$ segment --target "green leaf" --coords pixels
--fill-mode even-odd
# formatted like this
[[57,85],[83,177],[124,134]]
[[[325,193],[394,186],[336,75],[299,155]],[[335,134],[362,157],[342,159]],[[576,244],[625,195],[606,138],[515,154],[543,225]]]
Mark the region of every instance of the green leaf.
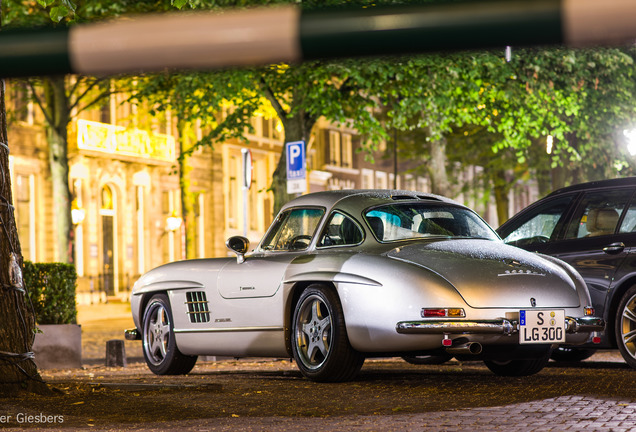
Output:
[[68,16],[70,12],[68,8],[65,6],[57,6],[51,8],[50,15],[51,20],[55,22],[59,22],[63,19]]
[[171,0],[171,5],[177,7],[175,8],[182,9],[188,2],[188,0]]

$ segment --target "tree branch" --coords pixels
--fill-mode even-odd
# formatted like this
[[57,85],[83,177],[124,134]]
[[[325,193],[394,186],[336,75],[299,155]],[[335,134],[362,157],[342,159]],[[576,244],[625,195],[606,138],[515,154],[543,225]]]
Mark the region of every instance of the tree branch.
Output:
[[[89,106],[95,105],[95,103],[111,93],[110,89],[102,92],[92,101],[88,104],[82,108],[77,108],[82,100],[86,97],[87,94],[102,82],[107,79],[101,78],[97,78],[85,88],[81,94],[77,96],[73,102],[69,105],[69,112],[76,108],[78,109],[78,113],[85,110]],[[86,82],[86,80],[81,77],[79,78],[76,84],[71,92],[71,95],[78,87],[80,82],[82,81]]]
[[268,85],[262,76],[259,81],[261,88],[265,94],[266,98],[269,100],[280,119],[284,122],[289,114],[283,107],[274,94],[269,85]]
[[41,99],[38,95],[34,86],[33,81],[28,79],[26,80],[27,84],[31,91],[31,95],[42,112],[44,116],[47,123],[52,127],[54,127],[54,121],[53,119],[45,108],[43,103]]

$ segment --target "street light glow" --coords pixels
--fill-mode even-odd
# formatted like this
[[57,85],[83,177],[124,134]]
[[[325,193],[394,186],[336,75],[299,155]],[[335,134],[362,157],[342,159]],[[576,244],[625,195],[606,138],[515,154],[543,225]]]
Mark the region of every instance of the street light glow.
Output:
[[632,157],[636,155],[636,129],[631,129],[629,130],[624,130],[623,133],[624,135],[627,139],[627,149],[629,153]]

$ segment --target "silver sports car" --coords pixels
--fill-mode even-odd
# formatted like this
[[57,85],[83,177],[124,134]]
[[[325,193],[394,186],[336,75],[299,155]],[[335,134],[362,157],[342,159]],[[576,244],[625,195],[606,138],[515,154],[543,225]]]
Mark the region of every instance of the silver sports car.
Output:
[[191,260],[171,263],[149,271],[136,282],[130,299],[136,329],[126,331],[127,339],[141,339],[147,365],[156,374],[186,374],[192,369],[199,355],[293,357],[304,376],[317,381],[341,381],[353,379],[368,356],[401,356],[414,363],[451,358],[483,360],[489,369],[498,375],[519,376],[537,373],[547,364],[552,347],[564,343],[576,345],[598,338],[596,332],[604,330],[604,321],[594,315],[586,285],[576,271],[564,262],[505,245],[494,232],[474,211],[440,196],[404,191],[348,191],[319,192],[299,197],[284,206],[258,246],[252,252],[246,237],[231,237],[226,245],[237,257]]

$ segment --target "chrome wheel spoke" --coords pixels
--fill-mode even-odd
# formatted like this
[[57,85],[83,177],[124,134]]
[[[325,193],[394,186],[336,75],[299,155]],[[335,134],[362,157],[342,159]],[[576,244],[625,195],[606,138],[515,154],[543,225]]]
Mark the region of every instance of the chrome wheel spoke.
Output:
[[326,308],[320,298],[307,298],[302,308],[305,312],[299,316],[297,327],[297,335],[298,345],[301,350],[307,364],[314,366],[320,365],[325,359],[329,353],[330,346],[331,324],[331,316],[323,316],[323,312]]
[[162,305],[157,305],[152,313],[150,321],[147,326],[147,351],[154,362],[159,363],[166,357],[168,344],[170,335],[170,327],[166,309]]
[[632,297],[625,305],[623,309],[622,316],[621,334],[623,347],[626,352],[634,358],[636,358],[636,297]]
[[623,312],[623,318],[626,319],[630,321],[636,325],[636,308],[632,309],[628,307],[626,307]]
[[623,341],[625,345],[627,345],[635,342],[636,340],[636,330],[633,330],[629,332],[623,334]]

